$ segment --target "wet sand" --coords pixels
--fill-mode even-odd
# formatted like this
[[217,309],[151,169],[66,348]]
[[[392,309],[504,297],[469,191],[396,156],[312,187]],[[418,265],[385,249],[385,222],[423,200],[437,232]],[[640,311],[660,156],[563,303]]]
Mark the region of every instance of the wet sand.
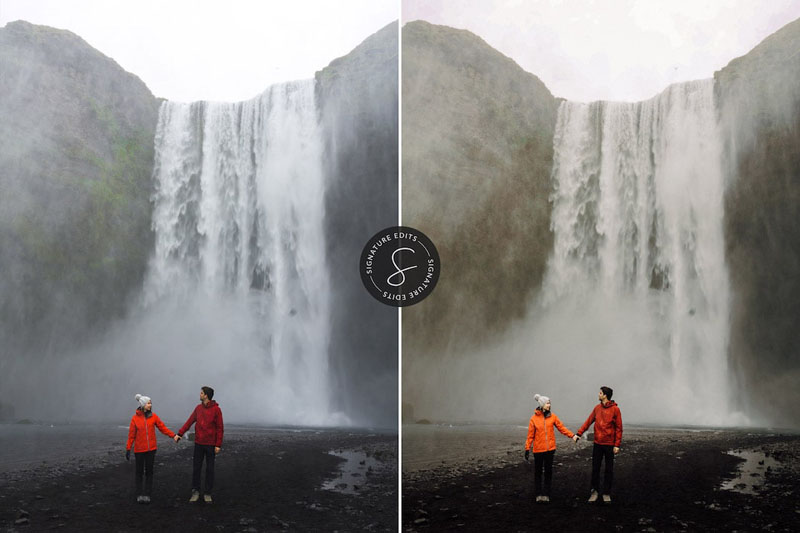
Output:
[[685,531],[800,531],[800,436],[797,432],[626,427],[621,451],[615,461],[615,478],[611,504],[588,504],[591,472],[591,442],[582,441],[576,444],[559,434],[554,467],[551,504],[536,504],[533,492],[533,464],[524,462],[523,451],[526,429],[521,426],[428,427],[403,426],[402,525],[404,531]]
[[[0,474],[0,531],[95,531],[112,532],[167,531],[354,531],[397,531],[397,434],[357,429],[226,428],[224,447],[216,461],[216,479],[212,504],[189,504],[193,444],[185,440],[177,444],[159,433],[152,503],[148,505],[137,504],[134,483],[134,461],[126,462],[124,458],[124,436],[114,438],[121,442],[111,450],[106,442],[67,459],[62,453],[50,454],[43,450],[38,464],[7,462]],[[19,437],[12,440],[19,447]]]

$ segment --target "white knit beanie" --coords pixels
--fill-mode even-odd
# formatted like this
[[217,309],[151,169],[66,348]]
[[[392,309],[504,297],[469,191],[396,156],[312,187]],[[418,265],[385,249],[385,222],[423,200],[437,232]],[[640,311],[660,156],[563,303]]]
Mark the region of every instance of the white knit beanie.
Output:
[[136,394],[135,397],[135,401],[136,399],[139,403],[141,408],[145,407],[147,403],[151,401],[151,398],[144,396],[140,394]]
[[550,401],[549,397],[544,396],[539,394],[534,394],[534,398],[538,403],[541,408],[542,408]]

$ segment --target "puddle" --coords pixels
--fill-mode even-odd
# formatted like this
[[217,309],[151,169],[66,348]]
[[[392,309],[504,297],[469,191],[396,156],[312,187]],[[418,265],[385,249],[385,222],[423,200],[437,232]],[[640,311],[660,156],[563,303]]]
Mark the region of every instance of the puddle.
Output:
[[764,484],[767,470],[774,471],[780,467],[780,463],[776,459],[767,456],[762,452],[754,450],[746,450],[742,451],[731,451],[727,453],[744,459],[746,461],[739,465],[736,477],[722,483],[721,488],[725,490],[730,490],[746,494],[757,494],[757,489]]
[[325,481],[322,485],[323,490],[331,490],[347,494],[358,494],[360,489],[367,483],[367,477],[373,471],[377,469],[380,463],[377,459],[370,457],[364,452],[354,450],[329,451],[329,454],[345,459],[339,466],[339,474],[335,478]]

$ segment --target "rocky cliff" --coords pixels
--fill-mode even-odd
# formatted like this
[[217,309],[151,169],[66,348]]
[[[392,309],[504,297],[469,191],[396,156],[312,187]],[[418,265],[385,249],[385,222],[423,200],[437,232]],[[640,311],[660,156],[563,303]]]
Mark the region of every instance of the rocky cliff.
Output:
[[149,200],[153,155],[153,140],[159,104],[143,82],[71,32],[16,21],[0,30],[0,229],[0,344],[11,351],[32,345],[44,351],[82,338],[91,326],[123,313],[129,296],[141,283],[152,243]]
[[341,409],[362,422],[396,420],[397,408],[396,396],[386,392],[397,390],[398,377],[397,354],[397,310],[377,302],[364,289],[359,275],[358,262],[363,247],[375,232],[398,223],[398,24],[392,23],[367,39],[346,56],[335,60],[316,75],[318,100],[325,143],[328,185],[325,198],[326,220],[326,251],[331,273],[332,301],[335,317],[332,325],[331,363],[336,377]]
[[558,102],[541,81],[470,32],[417,21],[403,26],[403,177],[403,223],[427,233],[439,250],[443,272],[434,293],[424,301],[403,311],[404,353],[409,360],[426,351],[455,351],[466,345],[478,343],[499,332],[523,314],[540,284],[552,245],[550,226],[550,204],[553,137]]
[[760,422],[800,425],[800,416],[796,408],[800,398],[800,272],[800,106],[800,21],[795,21],[769,37],[746,55],[734,60],[715,75],[715,85],[726,146],[728,181],[725,199],[726,250],[733,295],[731,323],[731,362],[743,397],[749,400],[740,407],[746,411],[763,413]]

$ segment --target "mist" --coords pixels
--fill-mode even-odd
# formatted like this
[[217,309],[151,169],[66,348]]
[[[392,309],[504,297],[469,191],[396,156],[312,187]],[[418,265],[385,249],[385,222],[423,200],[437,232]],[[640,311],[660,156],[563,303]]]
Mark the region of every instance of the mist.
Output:
[[668,353],[668,337],[660,320],[652,315],[652,306],[658,302],[611,296],[598,291],[544,308],[536,306],[526,318],[515,323],[501,339],[484,347],[431,362],[422,362],[420,358],[404,364],[404,398],[413,404],[415,418],[439,421],[524,423],[537,406],[532,396],[538,392],[551,398],[554,412],[567,422],[582,422],[597,401],[600,386],[608,386],[615,390],[613,399],[619,404],[626,422],[666,425],[745,425],[750,419],[741,411],[719,412],[717,405],[706,403],[706,392],[699,374],[692,380],[676,379]]
[[323,394],[301,406],[292,400],[303,393],[292,387],[293,382],[276,379],[275,365],[264,355],[264,348],[256,333],[261,325],[242,311],[242,302],[233,297],[200,295],[190,298],[175,298],[136,312],[127,320],[114,324],[102,338],[74,353],[55,353],[36,363],[19,359],[11,362],[8,375],[14,375],[14,382],[4,383],[4,396],[15,408],[15,417],[59,421],[117,421],[137,408],[133,396],[138,393],[152,397],[155,412],[166,419],[177,421],[189,414],[197,402],[201,386],[208,385],[215,389],[215,400],[221,405],[226,421],[299,425],[347,425],[350,421],[344,414],[328,413],[328,398]]

